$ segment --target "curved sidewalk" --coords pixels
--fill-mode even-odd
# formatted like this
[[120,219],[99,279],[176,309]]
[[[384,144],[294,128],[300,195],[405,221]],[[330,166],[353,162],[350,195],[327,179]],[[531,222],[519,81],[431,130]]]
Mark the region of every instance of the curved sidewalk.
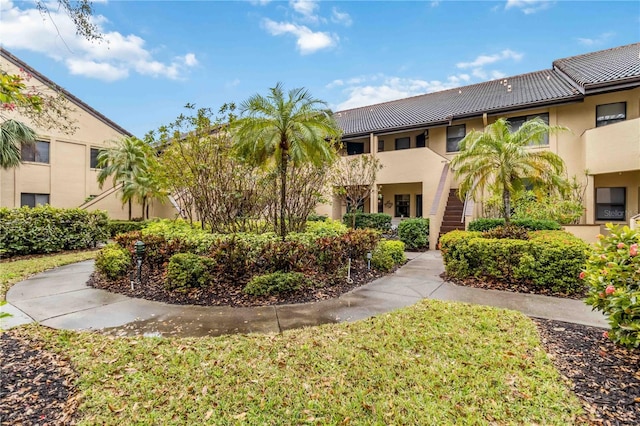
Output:
[[85,284],[93,270],[93,260],[61,267],[45,272],[14,285],[7,294],[8,303],[3,310],[13,314],[13,318],[4,319],[1,329],[32,321],[54,328],[77,330],[100,330],[119,335],[197,336],[260,332],[276,332],[308,326],[363,319],[413,304],[424,298],[464,302],[518,310],[529,316],[608,328],[605,316],[593,311],[582,301],[552,297],[464,287],[445,282],[439,276],[444,270],[439,251],[412,254],[414,258],[396,272],[347,293],[336,299],[303,304],[247,308],[215,307],[175,305],[132,298],[89,287]]

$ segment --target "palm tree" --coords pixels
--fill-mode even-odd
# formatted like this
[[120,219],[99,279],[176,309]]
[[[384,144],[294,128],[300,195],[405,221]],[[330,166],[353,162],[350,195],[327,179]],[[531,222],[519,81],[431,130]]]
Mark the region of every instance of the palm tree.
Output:
[[282,84],[278,83],[266,97],[256,94],[241,104],[240,109],[241,118],[231,123],[231,130],[234,140],[234,148],[239,157],[259,166],[275,165],[280,177],[280,235],[284,239],[287,232],[285,220],[288,169],[289,163],[296,165],[308,163],[318,166],[332,161],[336,155],[333,143],[327,140],[337,138],[340,132],[330,110],[326,108],[326,103],[312,97],[310,93],[303,88],[291,89],[285,97]]
[[132,190],[131,182],[134,182],[139,176],[143,176],[148,170],[149,159],[153,154],[151,147],[139,139],[133,137],[125,137],[114,142],[114,146],[100,152],[97,158],[100,171],[97,178],[101,189],[106,180],[111,176],[114,187],[121,184],[123,185],[122,192],[122,198],[123,204],[128,203],[128,210],[129,221],[132,217],[132,200],[136,194]]
[[472,130],[460,143],[460,152],[451,162],[455,177],[460,181],[458,195],[462,198],[468,194],[474,199],[483,193],[485,188],[502,195],[504,222],[510,224],[511,210],[511,196],[513,192],[522,188],[524,180],[551,186],[561,190],[568,185],[564,177],[565,166],[563,160],[557,155],[549,151],[530,150],[531,145],[541,144],[545,135],[549,133],[567,129],[563,127],[546,125],[539,117],[525,122],[520,128],[513,132],[507,119],[501,118],[494,123],[486,127],[484,132]]
[[21,144],[33,145],[36,139],[36,135],[35,131],[23,123],[15,120],[8,120],[0,124],[0,166],[4,169],[8,169],[18,167],[21,162]]
[[159,182],[150,165],[146,169],[140,169],[138,173],[130,178],[123,181],[122,194],[123,192],[123,200],[130,200],[134,199],[141,203],[143,219],[149,219],[149,200],[155,198],[164,199],[166,192],[161,189]]

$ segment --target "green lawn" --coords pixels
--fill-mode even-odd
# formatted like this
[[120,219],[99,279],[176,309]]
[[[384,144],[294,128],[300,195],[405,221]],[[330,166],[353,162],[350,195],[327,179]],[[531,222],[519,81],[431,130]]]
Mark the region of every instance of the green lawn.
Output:
[[115,338],[93,333],[60,332],[32,325],[20,331],[45,340],[46,346],[68,357],[79,374],[78,387],[81,394],[80,424],[329,424],[333,425],[432,424],[573,424],[581,404],[563,383],[541,347],[534,324],[520,313],[484,307],[425,300],[411,307],[363,321],[290,331],[280,335],[239,335],[197,339]]
[[0,300],[5,300],[6,294],[9,289],[12,285],[25,279],[34,274],[42,272],[49,269],[89,259],[93,259],[98,252],[94,249],[89,251],[84,251],[68,253],[40,255],[31,258],[12,261],[8,261],[0,263]]

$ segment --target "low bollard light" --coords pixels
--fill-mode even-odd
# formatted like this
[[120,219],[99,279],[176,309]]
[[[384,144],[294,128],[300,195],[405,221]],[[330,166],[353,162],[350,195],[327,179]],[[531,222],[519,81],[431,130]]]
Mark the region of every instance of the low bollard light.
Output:
[[135,253],[137,262],[137,272],[138,278],[137,280],[138,284],[142,284],[142,263],[145,252],[146,247],[143,241],[138,240],[134,245],[135,249]]

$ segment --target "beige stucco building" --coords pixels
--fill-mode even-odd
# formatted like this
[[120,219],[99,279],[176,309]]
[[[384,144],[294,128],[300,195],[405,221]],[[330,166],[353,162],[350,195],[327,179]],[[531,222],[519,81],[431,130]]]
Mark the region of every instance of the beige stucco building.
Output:
[[[38,133],[38,141],[34,148],[22,147],[22,163],[19,167],[7,170],[0,168],[0,207],[14,208],[26,205],[49,204],[54,207],[67,208],[81,207],[90,210],[106,210],[112,219],[128,219],[128,206],[121,203],[118,189],[111,186],[111,180],[107,181],[101,190],[96,179],[99,171],[96,167],[96,158],[99,150],[109,146],[110,142],[124,136],[131,136],[130,133],[70,93],[60,88],[43,75],[4,49],[0,49],[0,70],[9,74],[27,74],[31,76],[27,85],[36,87],[41,91],[53,93],[50,88],[55,87],[65,95],[71,107],[70,117],[75,123],[76,130],[72,133],[56,129],[47,130],[37,127],[27,118],[6,110],[3,115],[22,121],[31,126]],[[175,216],[176,211],[170,203],[161,203],[157,200],[152,200],[150,207],[150,216],[169,217]],[[132,217],[142,217],[142,206],[134,203],[132,211]]]
[[[552,150],[566,161],[568,175],[583,179],[586,185],[583,224],[598,224],[608,222],[627,224],[640,211],[640,43],[554,61],[550,69],[419,96],[338,112],[334,115],[344,132],[343,141],[348,155],[342,161],[348,161],[350,155],[376,155],[384,166],[376,179],[380,192],[375,192],[363,208],[368,212],[385,212],[396,218],[421,216],[430,218],[431,243],[433,248],[440,232],[457,225],[462,227],[481,212],[481,206],[470,203],[464,206],[455,203],[453,195],[457,187],[448,163],[456,155],[458,142],[472,129],[479,130],[501,117],[508,118],[513,126],[537,115],[552,125],[567,126],[571,131],[548,135],[548,144],[530,149]],[[345,205],[335,199],[333,204],[320,206],[317,212],[338,218],[345,212]]]

